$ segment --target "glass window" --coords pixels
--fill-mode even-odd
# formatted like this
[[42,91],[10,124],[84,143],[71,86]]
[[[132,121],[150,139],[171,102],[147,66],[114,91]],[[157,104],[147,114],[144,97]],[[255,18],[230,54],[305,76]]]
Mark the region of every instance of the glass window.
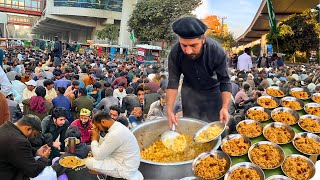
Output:
[[121,12],[122,10],[122,8],[123,0],[71,0],[73,1],[65,0],[54,0],[54,6],[59,6],[74,7],[87,8],[96,9],[100,9],[114,11]]

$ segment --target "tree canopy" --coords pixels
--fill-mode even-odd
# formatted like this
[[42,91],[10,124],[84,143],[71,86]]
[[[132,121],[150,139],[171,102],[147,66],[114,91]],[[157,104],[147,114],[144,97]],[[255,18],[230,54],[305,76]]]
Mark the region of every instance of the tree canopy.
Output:
[[172,41],[174,39],[174,35],[171,29],[171,25],[175,20],[184,15],[190,15],[192,11],[198,7],[202,2],[202,0],[187,0],[189,1],[181,0],[143,0],[138,2],[128,22],[129,27],[129,31],[134,31],[135,37],[141,41],[155,41],[164,40],[168,42]]
[[103,29],[96,32],[97,38],[102,40],[109,39],[107,40],[112,41],[117,40],[117,39],[119,36],[120,27],[118,25],[112,24],[107,24],[109,25],[105,25]]
[[268,43],[276,47],[276,38],[278,39],[279,51],[288,54],[293,54],[297,51],[308,52],[313,50],[317,50],[319,47],[319,34],[320,34],[318,18],[318,10],[311,10],[309,9],[299,15],[295,14],[291,16],[286,20],[280,23],[275,33],[271,31],[269,33],[267,36]]

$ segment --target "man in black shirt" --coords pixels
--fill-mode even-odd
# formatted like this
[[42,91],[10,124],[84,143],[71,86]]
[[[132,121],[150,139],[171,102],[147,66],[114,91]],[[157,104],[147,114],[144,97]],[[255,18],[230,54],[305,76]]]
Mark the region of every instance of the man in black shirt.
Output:
[[219,44],[215,40],[207,38],[204,34],[208,27],[201,21],[193,17],[183,17],[172,24],[173,31],[179,36],[179,42],[174,45],[170,52],[168,61],[169,71],[169,75],[167,95],[167,108],[168,118],[170,126],[178,123],[178,118],[174,115],[173,110],[179,84],[180,76],[182,73],[184,76],[183,83],[181,92],[183,113],[184,116],[198,119],[210,122],[219,120],[224,123],[227,123],[229,119],[228,108],[231,95],[231,85],[229,76],[227,70],[227,56],[225,52]]

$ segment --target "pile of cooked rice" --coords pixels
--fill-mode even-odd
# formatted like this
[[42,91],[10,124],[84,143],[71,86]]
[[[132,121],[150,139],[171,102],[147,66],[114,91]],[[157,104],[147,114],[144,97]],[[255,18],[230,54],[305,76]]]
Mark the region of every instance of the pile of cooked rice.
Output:
[[195,167],[195,175],[196,175],[201,178],[207,180],[216,179],[224,175],[228,169],[227,165],[227,160],[223,158],[219,158],[213,155],[210,155],[200,161]]
[[306,107],[306,112],[309,114],[315,115],[320,117],[320,107],[308,107],[307,109]]
[[313,96],[312,99],[314,102],[320,103],[320,96]]
[[283,111],[285,112],[280,112],[276,113],[272,116],[273,120],[277,122],[281,122],[286,124],[289,125],[295,124],[297,121],[297,120],[294,115],[293,115],[289,112],[287,111]]
[[294,140],[294,143],[297,148],[298,149],[302,152],[308,154],[320,154],[320,142],[317,142],[315,139],[307,137],[301,137]]
[[278,89],[269,88],[266,90],[267,94],[269,94],[271,96],[277,97],[281,97],[285,96],[285,93],[282,91]]
[[255,169],[250,168],[246,168],[240,167],[236,169],[231,172],[230,176],[230,180],[262,180],[258,173]]
[[164,142],[162,141],[163,142],[165,146],[172,150],[176,152],[180,152],[184,151],[184,150],[187,146],[187,145],[186,141],[185,136],[181,135],[178,136],[173,139],[174,140],[168,139]]
[[269,115],[265,112],[261,110],[248,110],[247,113],[247,115],[250,119],[260,121],[264,121],[269,119]]
[[308,99],[309,97],[308,93],[303,91],[295,91],[291,92],[291,95],[299,99]]
[[253,138],[261,135],[263,131],[262,125],[261,127],[260,124],[256,122],[248,123],[242,122],[238,122],[240,123],[237,129],[238,133],[240,133],[240,134],[249,138]]
[[265,129],[265,133],[264,134],[266,138],[267,139],[272,142],[282,144],[288,143],[293,137],[288,129],[282,126],[280,127],[269,127]]
[[284,162],[282,168],[283,166],[283,171],[284,171],[286,175],[296,180],[305,180],[310,179],[310,178],[312,171],[312,167],[310,167],[306,160],[301,157],[287,157]]
[[268,98],[259,98],[257,102],[259,105],[265,108],[276,108],[278,104],[277,103],[275,100]]
[[211,150],[213,148],[213,144],[211,143],[197,144],[193,141],[193,137],[189,135],[182,134],[185,138],[187,145],[187,147],[181,152],[177,152],[172,150],[165,147],[161,140],[158,140],[152,144],[148,147],[141,150],[141,156],[143,159],[152,161],[157,162],[179,162],[184,161],[191,160],[195,158],[200,154],[207,151]]
[[71,168],[75,168],[81,165],[82,163],[81,164],[81,159],[77,158],[79,157],[73,156],[68,156],[64,157],[59,160],[59,164],[64,167]]
[[274,168],[280,165],[281,163],[281,154],[279,150],[275,147],[271,145],[266,144],[262,144],[258,146],[253,148],[249,153],[249,155],[253,163],[257,164],[259,167],[264,168]]
[[286,101],[282,101],[281,105],[284,107],[290,108],[294,110],[301,110],[302,108],[300,103],[296,101],[292,101],[284,100]]
[[212,139],[216,138],[223,130],[224,129],[220,126],[215,125],[211,126],[201,132],[195,139],[196,142],[200,143],[207,142]]
[[310,132],[320,132],[320,122],[316,119],[309,118],[305,118],[300,121],[300,126],[304,129]]
[[244,138],[236,138],[226,141],[221,147],[224,152],[231,156],[238,156],[243,155],[247,153],[250,147],[250,145],[246,142],[245,142]]

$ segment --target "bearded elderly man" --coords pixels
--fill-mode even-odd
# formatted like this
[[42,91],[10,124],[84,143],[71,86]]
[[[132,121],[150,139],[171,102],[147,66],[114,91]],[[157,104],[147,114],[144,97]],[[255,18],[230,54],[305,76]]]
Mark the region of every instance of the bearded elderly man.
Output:
[[203,22],[196,18],[192,17],[184,17],[174,22],[172,26],[173,30],[179,37],[179,42],[176,43],[171,50],[168,60],[169,74],[167,92],[167,114],[170,126],[178,123],[178,119],[174,112],[174,106],[178,90],[180,75],[184,75],[183,83],[181,93],[183,114],[184,116],[198,119],[210,122],[219,120],[226,124],[229,120],[228,108],[231,95],[231,84],[227,69],[227,55],[219,43],[212,39],[208,38],[204,35],[208,28]]

